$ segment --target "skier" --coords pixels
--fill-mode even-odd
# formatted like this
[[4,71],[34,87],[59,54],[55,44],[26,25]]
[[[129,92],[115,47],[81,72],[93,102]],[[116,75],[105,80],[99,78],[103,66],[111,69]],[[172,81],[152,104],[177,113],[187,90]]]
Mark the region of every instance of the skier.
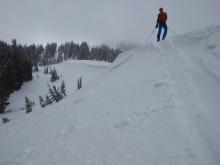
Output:
[[[163,11],[163,8],[160,8],[159,11],[160,13],[158,15],[157,22],[155,28],[158,28],[157,41],[158,42],[160,41],[160,37],[162,29],[163,27],[164,31],[163,35],[162,38],[163,41],[166,37],[168,28],[166,23],[167,19],[167,13]],[[159,29],[158,27],[159,25]]]

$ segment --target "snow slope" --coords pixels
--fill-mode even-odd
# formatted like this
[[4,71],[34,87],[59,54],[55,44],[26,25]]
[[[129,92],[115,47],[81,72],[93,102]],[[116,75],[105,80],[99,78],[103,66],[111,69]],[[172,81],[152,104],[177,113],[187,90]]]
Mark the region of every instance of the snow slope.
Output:
[[[48,66],[52,69],[55,68],[58,72],[59,77],[60,75],[60,80],[55,82],[56,83],[51,83],[50,80],[51,76],[49,74],[47,75],[43,74],[43,67],[40,67],[40,72],[34,73],[33,74],[33,80],[30,82],[24,83],[24,84],[21,89],[21,90],[14,92],[10,97],[10,104],[8,108],[8,110],[12,112],[1,116],[6,117],[8,117],[13,120],[17,118],[19,118],[24,115],[24,109],[25,105],[24,104],[24,99],[26,95],[29,99],[30,99],[36,103],[37,104],[33,108],[38,110],[40,108],[39,101],[39,95],[43,96],[44,97],[48,92],[48,84],[50,85],[54,85],[58,87],[60,86],[62,81],[64,81],[66,85],[66,89],[67,95],[69,95],[75,92],[77,87],[77,79],[81,77],[82,76],[83,81],[83,85],[84,85],[95,78],[106,68],[110,65],[109,63],[94,61],[76,61],[72,60],[74,61],[65,61],[64,63],[51,66]],[[1,122],[0,125],[2,124]]]
[[[220,89],[220,26],[200,31],[195,31],[184,35],[171,38],[156,44],[151,44],[141,48],[137,48],[121,54],[112,65],[93,76],[81,90],[69,93],[68,97],[58,103],[43,109],[39,108],[32,112],[8,123],[0,126],[0,165],[58,165],[62,164],[85,165],[182,165],[220,165],[220,159]],[[61,73],[69,72],[59,65]],[[76,83],[65,77],[69,84]],[[93,64],[90,69],[95,69]]]

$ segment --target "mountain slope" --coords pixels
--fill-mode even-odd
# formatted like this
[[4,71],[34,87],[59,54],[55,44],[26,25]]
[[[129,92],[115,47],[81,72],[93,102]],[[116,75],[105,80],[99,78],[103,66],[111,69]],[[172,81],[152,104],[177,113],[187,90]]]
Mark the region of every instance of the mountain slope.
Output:
[[220,113],[219,109],[220,103],[220,26],[171,38],[156,45],[152,44],[142,48],[137,48],[121,54],[115,62],[80,90],[58,103],[48,107],[40,113],[30,113],[20,120],[12,121],[0,127],[0,164],[36,164],[49,165],[72,164],[105,165],[122,164],[131,165],[138,164],[185,165],[206,164],[218,165],[220,161],[219,157],[220,153],[220,130],[219,126]]

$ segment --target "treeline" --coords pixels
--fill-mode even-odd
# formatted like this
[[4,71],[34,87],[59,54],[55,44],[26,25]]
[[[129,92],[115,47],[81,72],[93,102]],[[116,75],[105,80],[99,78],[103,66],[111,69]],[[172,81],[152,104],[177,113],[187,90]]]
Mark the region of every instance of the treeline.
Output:
[[91,49],[87,43],[88,42],[82,42],[81,44],[72,42],[67,42],[58,46],[56,42],[51,43],[47,43],[45,47],[42,45],[32,45],[28,46],[28,53],[30,54],[30,58],[33,65],[34,66],[39,65],[44,66],[59,63],[66,60],[90,60],[103,61],[112,63],[122,51],[120,48],[115,49],[108,47],[110,46],[104,45],[99,46],[95,47],[91,47]]
[[[72,42],[67,42],[58,46],[56,42],[51,43],[47,43],[46,46],[33,44],[28,46],[24,46],[18,45],[24,49],[25,54],[28,58],[33,66],[39,66],[37,65],[44,66],[59,63],[66,60],[90,60],[103,61],[112,63],[122,51],[122,50],[118,48],[114,49],[104,44],[100,46],[92,47],[90,48],[86,41],[81,43],[82,44]],[[16,43],[16,40],[13,41]]]
[[67,42],[63,44],[61,44],[58,48],[56,43],[48,43],[45,48],[45,50],[42,55],[42,60],[40,61],[40,65],[46,65],[50,64],[59,63],[65,60],[73,59],[74,60],[90,60],[103,61],[112,63],[122,51],[119,49],[113,49],[106,45],[103,45],[95,47],[90,48],[87,42],[83,42],[80,44],[72,42]]
[[23,82],[32,80],[32,65],[31,58],[32,54],[30,54],[30,51],[31,47],[17,45],[16,40],[12,40],[12,44],[10,45],[2,41],[0,41],[0,113],[4,113],[6,108],[9,104],[8,99],[10,94],[14,91],[20,89],[21,86]]

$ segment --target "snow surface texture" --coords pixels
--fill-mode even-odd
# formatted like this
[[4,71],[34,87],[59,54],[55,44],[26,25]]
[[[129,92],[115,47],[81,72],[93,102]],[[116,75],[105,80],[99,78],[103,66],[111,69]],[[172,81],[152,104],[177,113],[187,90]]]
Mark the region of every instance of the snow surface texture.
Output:
[[[0,165],[65,165],[147,165],[220,165],[220,159],[220,63],[220,26],[201,31],[197,31],[184,35],[174,37],[156,44],[152,44],[123,53],[118,58],[113,64],[108,67],[102,63],[102,67],[98,64],[89,64],[78,63],[77,72],[83,68],[86,83],[81,90],[71,92],[71,84],[76,84],[70,76],[64,76],[68,87],[68,96],[60,102],[42,109],[36,106],[34,112],[16,117],[6,124],[0,124]],[[45,91],[47,81],[38,81],[37,77],[31,82],[27,83],[22,89],[13,96],[17,98],[27,89],[30,95],[34,91]],[[68,67],[74,66],[75,62],[66,62],[55,67],[63,76],[71,71]],[[45,75],[39,74],[40,80]]]

